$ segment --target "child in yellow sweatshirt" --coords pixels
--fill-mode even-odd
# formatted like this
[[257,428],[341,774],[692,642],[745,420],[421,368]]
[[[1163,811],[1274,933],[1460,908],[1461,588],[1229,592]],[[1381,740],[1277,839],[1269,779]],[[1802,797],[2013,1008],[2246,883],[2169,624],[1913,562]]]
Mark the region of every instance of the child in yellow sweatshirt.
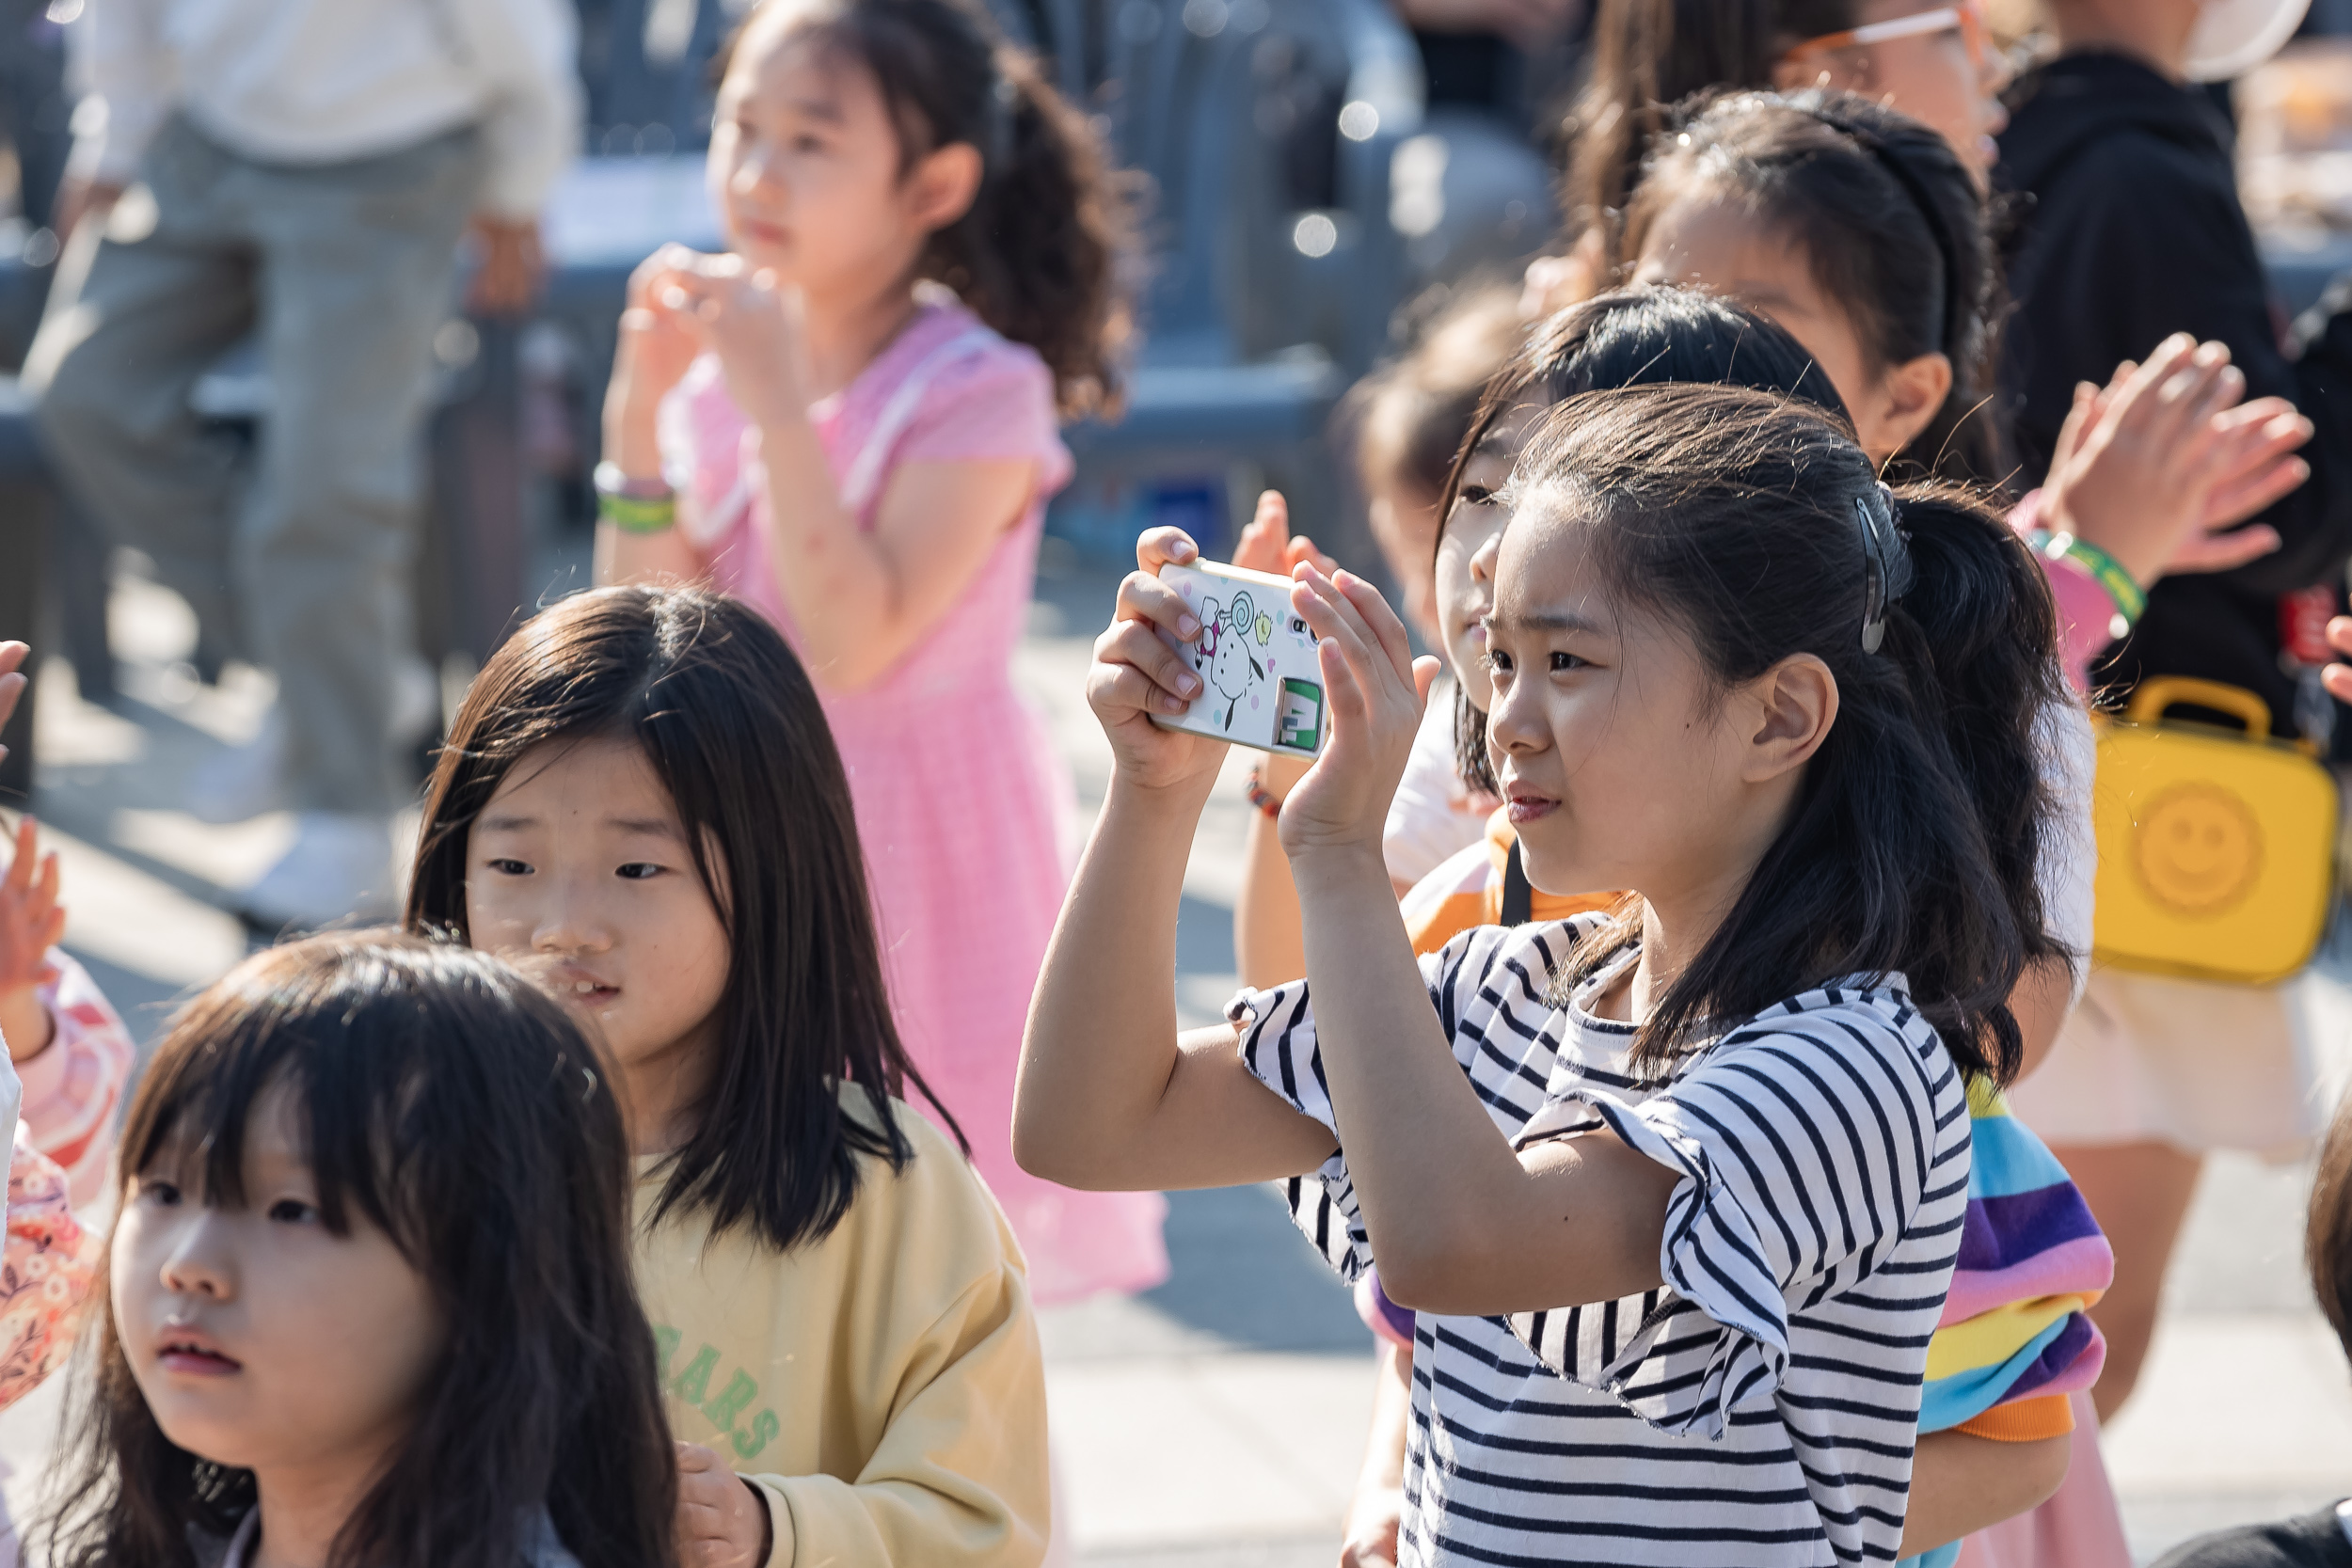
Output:
[[518,630],[484,670],[461,710],[432,782],[407,913],[412,929],[451,934],[532,971],[602,1035],[638,1156],[636,1267],[680,1459],[679,1538],[688,1562],[1029,1568],[1045,1556],[1049,1514],[1042,1364],[1023,1260],[1000,1210],[949,1132],[898,1098],[906,1085],[931,1095],[907,1061],[892,1022],[850,795],[817,693],[783,639],[755,610],[701,590],[603,589],[561,602]]

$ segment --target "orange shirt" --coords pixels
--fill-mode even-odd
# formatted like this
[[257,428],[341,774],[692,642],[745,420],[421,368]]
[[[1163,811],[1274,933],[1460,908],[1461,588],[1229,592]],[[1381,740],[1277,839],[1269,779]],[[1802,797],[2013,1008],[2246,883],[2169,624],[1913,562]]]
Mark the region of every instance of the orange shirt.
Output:
[[[1413,887],[1403,901],[1402,911],[1416,954],[1435,953],[1458,933],[1484,926],[1502,924],[1506,869],[1517,836],[1504,809],[1498,809],[1488,819],[1484,841],[1454,854]],[[1612,892],[1565,896],[1531,890],[1531,920],[1542,922],[1561,920],[1579,913],[1611,908],[1624,895]]]

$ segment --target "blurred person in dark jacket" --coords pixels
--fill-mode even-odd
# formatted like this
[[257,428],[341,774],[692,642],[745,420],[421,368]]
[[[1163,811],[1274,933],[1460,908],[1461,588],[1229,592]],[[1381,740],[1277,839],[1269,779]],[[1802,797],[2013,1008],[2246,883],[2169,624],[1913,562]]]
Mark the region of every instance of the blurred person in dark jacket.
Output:
[[[2041,479],[2080,381],[2102,382],[2121,359],[2142,360],[2176,331],[2227,343],[2252,396],[2283,395],[2316,423],[2308,482],[2263,515],[2282,539],[2280,549],[2228,573],[2171,577],[2153,588],[2144,619],[2110,655],[2105,677],[2125,686],[2149,673],[2200,675],[2256,690],[2271,704],[2275,732],[2291,736],[2328,718],[2327,705],[2296,701],[2300,670],[2325,661],[2315,643],[2324,610],[2296,648],[2284,634],[2297,612],[2281,607],[2282,597],[2339,587],[2352,546],[2352,317],[2340,311],[2352,298],[2342,287],[2285,341],[2255,241],[2236,194],[2231,127],[2190,76],[2192,37],[2212,0],[2051,0],[2062,52],[2015,84],[1995,180],[2023,198],[2009,245],[2009,284],[2016,305],[2004,350],[2023,484]],[[2299,5],[2269,8],[2291,29]]]
[[[2255,691],[2272,709],[2274,734],[2325,738],[2333,716],[2316,677],[2352,543],[2352,290],[2343,281],[2288,337],[2235,186],[2231,128],[2201,82],[2234,77],[2275,51],[2298,24],[2309,0],[2048,0],[2059,53],[2014,85],[1994,179],[2015,196],[2007,272],[2015,309],[2008,326],[2003,379],[2014,411],[2019,488],[2040,482],[2082,382],[2100,383],[2119,360],[2143,360],[2175,332],[2225,342],[2251,397],[2283,396],[2314,424],[2307,481],[2252,521],[2275,530],[2281,547],[2226,572],[2169,576],[2149,592],[2144,614],[2093,673],[2117,693],[2151,676],[2197,676]],[[2154,1328],[2164,1274],[2207,1150],[2229,1148],[2276,1154],[2301,1148],[2321,1130],[2312,1085],[2307,977],[2274,987],[2230,986],[2100,967],[2043,1067],[2017,1086],[2011,1103],[2064,1162],[2115,1248],[2117,1278],[2092,1314],[2110,1343],[2095,1402],[2109,1418],[2132,1391]]]

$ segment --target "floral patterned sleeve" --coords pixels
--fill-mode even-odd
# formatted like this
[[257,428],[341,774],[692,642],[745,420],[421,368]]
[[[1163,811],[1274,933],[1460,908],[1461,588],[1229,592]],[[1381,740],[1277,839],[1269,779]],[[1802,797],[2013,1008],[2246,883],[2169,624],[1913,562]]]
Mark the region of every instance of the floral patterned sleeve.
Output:
[[68,1178],[62,1168],[33,1146],[22,1122],[16,1129],[8,1175],[5,1251],[0,1257],[0,1409],[11,1405],[64,1362],[73,1343],[83,1304],[94,1275],[101,1240],[74,1218],[70,1205]]
[[54,975],[40,987],[40,998],[56,1023],[50,1046],[15,1067],[24,1087],[21,1117],[33,1146],[64,1170],[73,1204],[88,1205],[102,1194],[113,1156],[117,1108],[135,1056],[134,1041],[122,1020],[87,972],[62,950],[52,949],[46,958]]

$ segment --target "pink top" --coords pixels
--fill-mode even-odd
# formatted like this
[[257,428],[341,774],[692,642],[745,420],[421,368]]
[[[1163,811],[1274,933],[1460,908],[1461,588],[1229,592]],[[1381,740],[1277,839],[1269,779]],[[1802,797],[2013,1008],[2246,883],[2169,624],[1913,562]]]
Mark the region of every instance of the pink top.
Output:
[[47,955],[54,974],[40,993],[56,1026],[50,1046],[17,1068],[24,1091],[8,1172],[5,1253],[0,1255],[0,1407],[13,1403],[63,1361],[73,1344],[82,1302],[89,1289],[103,1240],[76,1222],[71,1206],[98,1196],[106,1180],[115,1144],[115,1111],[135,1058],[133,1041],[121,1020],[82,968],[60,950]]
[[[968,686],[975,667],[1002,673],[1025,623],[1000,611],[1012,583],[1025,605],[1045,501],[1070,480],[1073,463],[1058,434],[1052,374],[1034,351],[995,335],[952,297],[931,294],[899,335],[847,388],[811,407],[811,419],[846,506],[864,533],[872,531],[890,471],[911,463],[1032,459],[1038,468],[1030,504],[944,620],[879,681],[853,693],[824,692],[829,713],[850,707],[886,711],[911,699],[951,693]],[[758,523],[766,509],[766,471],[757,451],[758,435],[726,392],[716,356],[705,356],[692,366],[662,409],[663,463],[682,499],[682,525],[722,589],[758,609],[800,644],[778,586],[767,532]]]
[[[940,620],[874,683],[854,690],[831,688],[812,671],[849,777],[898,1023],[911,1057],[970,1142],[974,1164],[1008,1213],[1028,1263],[1031,1291],[1041,1305],[1153,1285],[1167,1275],[1158,1195],[1072,1192],[1026,1174],[1010,1157],[1011,1095],[1030,993],[1064,895],[1074,832],[1074,791],[1060,755],[1012,684],[1011,658],[1026,620],[1046,500],[1073,473],[1058,432],[1052,374],[1034,352],[993,333],[951,296],[930,292],[913,321],[845,390],[810,410],[843,507],[869,532],[891,473],[910,463],[1027,460],[1035,471],[1029,500]],[[664,466],[682,499],[681,524],[719,587],[758,608],[799,647],[799,635],[778,587],[757,435],[727,395],[714,357],[694,366],[662,408]]]

